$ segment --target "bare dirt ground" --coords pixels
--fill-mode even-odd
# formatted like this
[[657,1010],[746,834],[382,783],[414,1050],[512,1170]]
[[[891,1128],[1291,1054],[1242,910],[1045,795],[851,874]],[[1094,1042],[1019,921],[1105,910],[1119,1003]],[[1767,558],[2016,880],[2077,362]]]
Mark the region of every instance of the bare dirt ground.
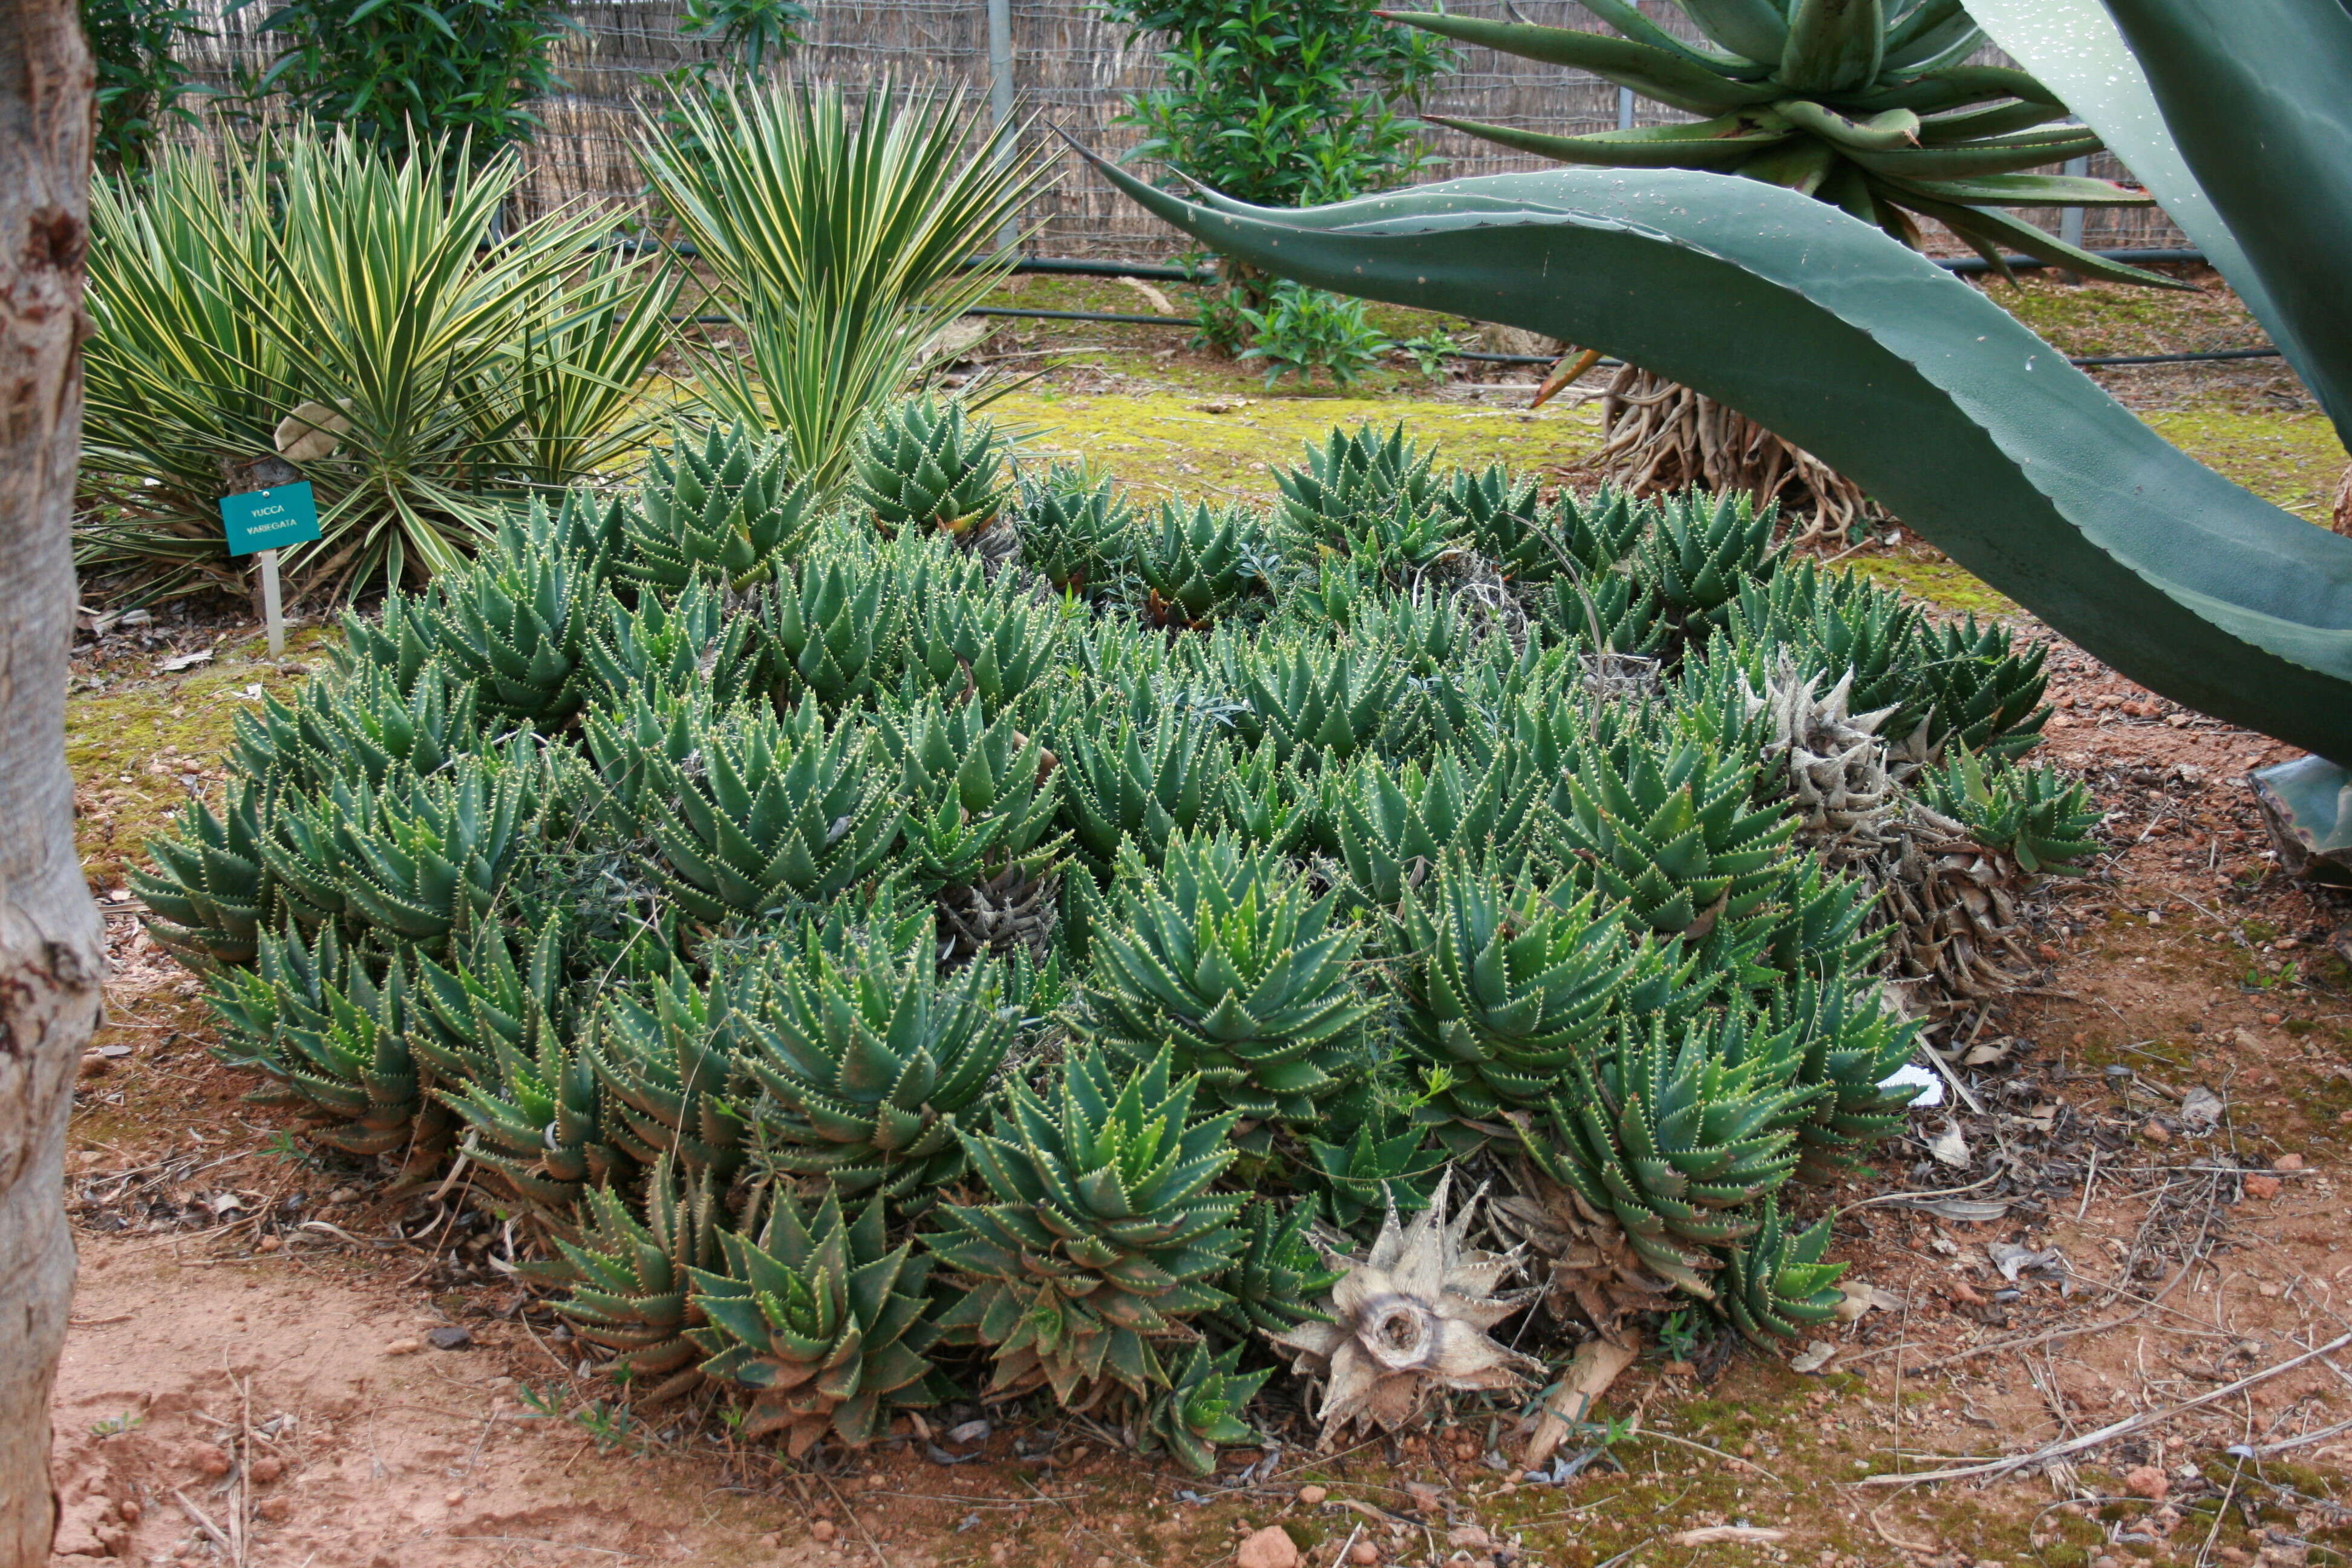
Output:
[[[1251,1531],[1280,1525],[1315,1568],[1381,1562],[1571,1568],[1757,1562],[1865,1565],[2330,1564],[2352,1550],[2352,1351],[2309,1355],[2352,1332],[2342,1152],[2352,1132],[2352,979],[2338,951],[2352,905],[2280,878],[2252,811],[2245,773],[2277,754],[2269,742],[2173,710],[2061,645],[2047,752],[2087,776],[2111,816],[2093,874],[2051,887],[2034,939],[2042,968],[2000,1005],[1954,1019],[1939,1037],[1965,1094],[1924,1113],[1865,1176],[1808,1201],[1841,1211],[1838,1246],[1870,1302],[1813,1371],[1698,1333],[1655,1348],[1610,1394],[1614,1426],[1570,1441],[1567,1479],[1517,1476],[1516,1412],[1464,1405],[1427,1436],[1318,1455],[1295,1392],[1276,1384],[1257,1411],[1270,1443],[1232,1452],[1213,1482],[1126,1453],[1114,1434],[1047,1410],[949,1408],[875,1451],[799,1467],[735,1440],[715,1399],[637,1417],[620,1408],[539,1299],[501,1272],[515,1237],[464,1184],[391,1201],[364,1172],[321,1166],[239,1096],[248,1084],[212,1061],[197,985],[152,947],[124,896],[112,902],[110,1020],[86,1060],[69,1168],[85,1268],[56,1405],[65,1518],[58,1561],[352,1568],[636,1563],[1213,1568]],[[198,627],[158,647],[117,651],[95,687],[171,714],[293,674]],[[84,794],[95,887],[117,888],[116,815],[153,811],[139,790],[217,789],[184,737],[155,770],[130,768],[136,727],[119,723]],[[1887,1485],[1889,1478],[2040,1450],[2139,1416],[2145,1424],[1996,1478]],[[218,650],[185,672],[149,673],[181,641]]]

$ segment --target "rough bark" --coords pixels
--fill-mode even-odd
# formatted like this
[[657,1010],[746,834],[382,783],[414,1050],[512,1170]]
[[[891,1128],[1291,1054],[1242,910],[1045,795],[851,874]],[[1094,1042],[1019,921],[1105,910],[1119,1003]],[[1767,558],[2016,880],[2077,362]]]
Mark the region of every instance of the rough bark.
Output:
[[98,1016],[102,961],[99,919],[79,869],[72,837],[72,784],[63,758],[64,700],[74,595],[69,521],[81,414],[82,294],[91,137],[92,74],[73,0],[0,0],[0,1568],[34,1568],[47,1562],[56,1511],[49,1474],[49,1398],[70,1304],[75,1257],[62,1204],[65,1123],[80,1049]]

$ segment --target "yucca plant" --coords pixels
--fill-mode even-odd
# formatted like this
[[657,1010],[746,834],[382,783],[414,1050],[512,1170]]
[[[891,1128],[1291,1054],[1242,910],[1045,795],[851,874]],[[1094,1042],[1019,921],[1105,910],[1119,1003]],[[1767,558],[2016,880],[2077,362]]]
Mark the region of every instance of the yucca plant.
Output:
[[593,676],[587,652],[612,600],[604,588],[608,560],[573,548],[579,535],[571,520],[533,500],[526,510],[503,515],[478,559],[446,571],[424,604],[425,636],[454,675],[476,682],[484,704],[530,723],[551,728],[568,719],[591,695]]
[[1113,917],[1091,934],[1084,1009],[1072,1026],[1115,1059],[1144,1065],[1171,1051],[1178,1070],[1199,1077],[1204,1100],[1257,1120],[1311,1121],[1319,1105],[1365,1072],[1369,1050],[1363,1030],[1374,1009],[1350,973],[1361,933],[1333,923],[1334,898],[1311,899],[1300,876],[1271,851],[1248,849],[1231,837],[1172,837],[1159,863],[1148,865],[1130,851],[1110,892]]
[[752,965],[735,984],[730,1028],[757,1092],[741,1109],[752,1126],[756,1163],[784,1178],[821,1177],[845,1193],[878,1192],[894,1201],[919,1208],[963,1168],[957,1118],[986,1092],[1014,1036],[1014,1020],[1005,1015],[1001,966],[982,960],[941,979],[927,931],[908,943],[886,928],[845,933],[835,949],[808,937],[795,956]]
[[1264,516],[1243,507],[1213,508],[1204,503],[1183,504],[1173,500],[1162,502],[1155,520],[1133,530],[1126,552],[1146,593],[1144,616],[1155,625],[1198,628],[1230,614],[1246,599],[1272,594],[1276,563],[1270,553]]
[[319,494],[322,540],[288,552],[287,569],[326,588],[401,581],[453,567],[493,531],[499,510],[535,487],[560,487],[642,442],[635,388],[667,340],[668,274],[609,250],[581,263],[599,218],[583,210],[536,219],[488,240],[520,175],[511,159],[473,159],[436,142],[396,168],[346,133],[299,127],[210,163],[194,153],[165,153],[145,193],[105,192],[95,205],[86,487],[100,506],[80,541],[86,568],[152,562],[184,586],[198,573],[232,584],[215,505],[225,479],[280,471],[273,431],[299,406],[334,409],[336,450],[299,466]]
[[891,565],[845,542],[837,547],[820,550],[778,575],[776,592],[761,603],[760,626],[772,660],[783,672],[794,696],[805,693],[829,708],[841,709],[871,691],[894,665],[905,611]]
[[908,531],[964,538],[987,530],[1013,488],[1005,475],[1012,445],[998,435],[992,420],[972,415],[961,400],[923,395],[879,409],[863,433],[852,455],[850,492],[887,536]]
[[149,910],[142,923],[157,942],[194,968],[250,963],[257,956],[258,943],[275,919],[270,879],[261,846],[260,816],[270,808],[266,784],[247,780],[230,785],[218,816],[201,799],[192,800],[179,814],[173,833],[147,841],[153,868],[132,868],[127,880]]
[[1948,748],[1943,766],[1925,771],[1916,782],[1916,794],[1935,810],[1963,824],[1976,843],[2010,853],[2027,874],[2063,869],[2091,858],[2099,848],[2093,833],[2104,819],[2084,785],[2042,767],[2020,767],[1997,761],[1989,767],[1978,752],[1957,744]]
[[1233,1223],[1242,1199],[1211,1194],[1212,1184],[1237,1155],[1229,1140],[1234,1112],[1192,1120],[1196,1079],[1174,1079],[1168,1052],[1123,1078],[1110,1058],[1080,1054],[1064,1063],[1049,1100],[1019,1082],[1009,1089],[991,1135],[961,1133],[970,1158],[993,1202],[946,1206],[929,1250],[971,1283],[940,1321],[949,1342],[986,1345],[994,1358],[991,1392],[1008,1396],[1045,1385],[1066,1408],[1087,1411],[1117,1391],[1145,1397],[1171,1382],[1157,1344],[1184,1335],[1191,1320],[1230,1300],[1209,1282],[1226,1271],[1244,1240]]
[[1213,1281],[1230,1302],[1209,1310],[1209,1318],[1234,1339],[1247,1341],[1256,1331],[1276,1335],[1325,1317],[1315,1303],[1341,1276],[1328,1268],[1310,1234],[1316,1205],[1304,1200],[1284,1206],[1265,1196],[1247,1201],[1235,1221],[1243,1239],[1229,1268]]
[[1075,718],[1057,736],[1064,821],[1071,830],[1077,850],[1099,878],[1112,874],[1122,845],[1130,841],[1156,860],[1172,836],[1194,832],[1215,819],[1232,768],[1230,752],[1207,721],[1166,706],[1149,724],[1113,711],[1108,704]]
[[1172,1373],[1170,1388],[1150,1399],[1143,1414],[1136,1447],[1145,1454],[1164,1449],[1194,1476],[1212,1476],[1217,1468],[1216,1445],[1256,1444],[1263,1439],[1238,1416],[1273,1373],[1270,1367],[1244,1373],[1238,1370],[1244,1345],[1238,1342],[1213,1354],[1205,1342],[1195,1342],[1189,1355]]
[[1124,539],[1132,527],[1131,509],[1108,477],[1096,477],[1078,466],[1056,461],[1041,473],[1027,469],[1018,473],[1017,528],[1023,565],[1045,576],[1056,590],[1083,594],[1106,588],[1125,557]]
[[647,1166],[667,1155],[688,1175],[727,1182],[744,1160],[749,1132],[739,1105],[748,1083],[735,1053],[723,986],[706,990],[680,972],[655,978],[640,994],[616,989],[606,995],[581,1049],[606,1094],[607,1136],[614,1147]]
[[972,885],[1010,872],[1031,880],[1054,863],[1066,844],[1066,837],[1050,837],[1061,804],[1056,774],[1039,739],[1023,732],[1009,710],[991,722],[976,700],[943,709],[935,697],[927,697],[902,712],[886,707],[877,716],[877,730],[898,775],[898,797],[906,804],[898,860],[911,874],[913,887],[925,893]]
[[643,1216],[609,1184],[587,1193],[578,1239],[558,1238],[562,1266],[541,1265],[534,1271],[541,1280],[570,1277],[572,1288],[555,1304],[579,1338],[614,1352],[609,1364],[639,1404],[658,1404],[699,1384],[701,1349],[688,1334],[702,1316],[693,1298],[694,1270],[719,1265],[721,1238],[730,1233],[730,1219],[710,1171],[693,1174],[679,1162],[664,1155],[646,1174],[643,1191]]
[[696,439],[681,427],[666,451],[656,449],[626,525],[629,554],[623,563],[624,574],[648,587],[676,593],[698,575],[739,592],[769,576],[776,565],[795,559],[815,531],[820,516],[814,487],[786,477],[784,447],[740,424],[730,426],[709,426]]
[[899,391],[937,332],[998,286],[1006,272],[1002,259],[972,267],[974,254],[988,251],[1039,184],[1039,164],[1017,151],[1024,128],[1017,121],[978,132],[961,90],[907,93],[887,79],[864,94],[856,111],[838,87],[743,86],[710,95],[681,94],[640,142],[636,153],[653,191],[718,282],[717,302],[742,331],[751,353],[749,368],[711,352],[701,355],[699,393],[721,416],[779,429],[791,451],[790,470],[828,494],[845,475],[854,440],[869,414]]
[[405,1152],[404,1165],[412,1172],[429,1168],[452,1142],[451,1121],[425,1097],[404,1033],[411,1002],[399,967],[379,952],[352,946],[329,927],[309,940],[291,923],[279,933],[261,936],[255,968],[222,971],[213,981],[209,1001],[225,1031],[212,1053],[222,1062],[261,1074],[268,1085],[247,1097],[256,1103],[289,1108],[308,1123],[314,1141],[349,1153],[369,1157]]
[[757,709],[737,709],[699,727],[689,765],[656,752],[644,757],[648,793],[662,807],[648,827],[670,869],[665,884],[684,911],[705,921],[767,913],[793,903],[830,899],[858,884],[880,864],[897,836],[902,816],[873,731],[853,716],[841,718],[828,730],[816,704],[805,701],[783,722]]
[[[1408,1050],[1445,1077],[1423,1120],[1493,1124],[1506,1112],[1541,1106],[1577,1064],[1605,1047],[1612,1017],[1634,999],[1628,995],[1643,954],[1626,936],[1622,913],[1587,896],[1563,907],[1529,885],[1512,886],[1456,852],[1444,858],[1433,872],[1433,893],[1404,902],[1403,959],[1395,981],[1405,1004],[1400,1020]],[[1465,1148],[1475,1140],[1448,1130],[1454,1142]]]
[[1959,0],[1925,0],[1914,5],[1776,4],[1774,0],[1681,0],[1703,39],[1678,37],[1625,0],[1586,0],[1586,7],[1622,36],[1414,12],[1395,18],[1454,39],[1556,65],[1582,68],[1700,120],[1681,123],[1567,136],[1432,116],[1427,118],[1524,153],[1574,164],[1635,170],[1683,168],[1727,172],[1791,189],[1840,207],[1916,249],[1922,243],[1916,218],[1932,218],[1953,231],[2008,276],[2003,252],[2011,249],[2106,280],[2164,284],[2170,280],[2083,250],[2001,210],[2014,206],[2147,205],[2146,195],[2088,177],[2024,173],[2100,151],[2098,133],[2072,123],[2057,96],[2021,70],[1965,65],[1985,40]]
[[693,1304],[707,1325],[687,1332],[707,1357],[703,1374],[755,1391],[739,1432],[749,1438],[782,1432],[788,1455],[797,1458],[828,1434],[855,1449],[885,1436],[892,1409],[936,1403],[925,1386],[933,1372],[926,1354],[940,1330],[928,1319],[925,1286],[934,1259],[916,1253],[911,1240],[888,1247],[883,1201],[871,1198],[845,1219],[838,1191],[829,1187],[812,1214],[786,1192],[772,1194],[764,1222],[719,1236],[724,1266],[692,1267]]
[[1924,627],[1916,658],[1928,707],[1928,740],[1938,747],[1954,741],[1969,750],[2011,760],[2037,743],[2049,711],[2040,704],[2047,685],[2047,645],[2033,642],[2015,652],[2009,629],[1995,624],[1979,627],[1972,613],[1963,622]]
[[1802,1231],[1792,1232],[1773,1198],[1764,1200],[1755,1234],[1717,1250],[1724,1267],[1714,1306],[1741,1334],[1760,1346],[1772,1348],[1774,1339],[1800,1339],[1806,1326],[1831,1322],[1845,1300],[1836,1285],[1848,1265],[1823,1261],[1832,1235],[1827,1216]]
[[1720,1023],[1697,1022],[1675,1030],[1657,1021],[1627,1026],[1611,1053],[1578,1059],[1546,1116],[1519,1128],[1521,1142],[1541,1173],[1616,1219],[1633,1249],[1651,1270],[1704,1300],[1715,1294],[1704,1273],[1715,1265],[1703,1249],[1744,1239],[1759,1228],[1750,1206],[1784,1183],[1797,1161],[1793,1135],[1782,1125],[1807,1092],[1773,1075],[1774,1060],[1759,1057],[1734,1065],[1719,1049]]
[[1718,921],[1737,921],[1757,910],[1778,884],[1797,823],[1778,805],[1751,810],[1753,763],[1717,754],[1703,745],[1668,734],[1653,737],[1640,720],[1613,721],[1614,736],[1580,738],[1572,747],[1573,761],[1560,781],[1560,839],[1579,881],[1625,906],[1629,919],[1664,932],[1702,934]]

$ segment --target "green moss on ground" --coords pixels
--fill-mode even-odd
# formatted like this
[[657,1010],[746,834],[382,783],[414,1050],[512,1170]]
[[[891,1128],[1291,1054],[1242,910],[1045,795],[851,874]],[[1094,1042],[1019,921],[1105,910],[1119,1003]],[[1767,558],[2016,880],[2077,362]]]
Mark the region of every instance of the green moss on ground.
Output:
[[2347,468],[2347,457],[2326,419],[2316,412],[2253,412],[2217,408],[2147,410],[2141,416],[2177,447],[2261,497],[2316,523],[2326,523],[2335,489]]

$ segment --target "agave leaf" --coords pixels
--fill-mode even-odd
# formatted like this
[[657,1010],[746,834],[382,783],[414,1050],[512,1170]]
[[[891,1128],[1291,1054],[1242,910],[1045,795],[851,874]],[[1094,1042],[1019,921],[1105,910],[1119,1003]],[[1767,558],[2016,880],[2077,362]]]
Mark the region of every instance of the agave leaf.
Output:
[[1743,410],[1855,479],[1958,561],[2119,670],[2183,703],[2326,753],[2352,757],[2352,545],[2233,486],[2177,451],[2006,313],[1927,261],[1822,204],[1760,183],[1662,170],[1633,189],[1614,174],[1561,170],[1453,182],[1290,214],[1207,196],[1191,203],[1105,165],[1106,174],[1148,208],[1230,254],[1303,280],[1423,308],[1469,311],[1613,352]]

